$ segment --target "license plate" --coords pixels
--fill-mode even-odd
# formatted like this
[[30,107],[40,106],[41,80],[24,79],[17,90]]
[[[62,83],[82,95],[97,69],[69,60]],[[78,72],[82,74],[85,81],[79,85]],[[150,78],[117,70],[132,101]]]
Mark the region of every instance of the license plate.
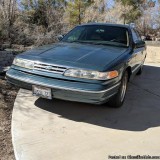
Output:
[[51,89],[49,88],[38,86],[33,85],[32,88],[33,95],[36,96],[48,99],[52,99]]

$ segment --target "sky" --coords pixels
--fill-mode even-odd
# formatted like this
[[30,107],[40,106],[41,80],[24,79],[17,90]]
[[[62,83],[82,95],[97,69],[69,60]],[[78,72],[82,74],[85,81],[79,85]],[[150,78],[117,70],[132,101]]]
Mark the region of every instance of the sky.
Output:
[[114,0],[106,0],[106,2],[108,6],[108,8],[112,8],[114,5]]

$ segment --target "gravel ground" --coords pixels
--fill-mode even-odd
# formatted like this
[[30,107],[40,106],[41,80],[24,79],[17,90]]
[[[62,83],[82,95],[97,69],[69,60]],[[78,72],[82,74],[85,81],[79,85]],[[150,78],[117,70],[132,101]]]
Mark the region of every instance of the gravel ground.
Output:
[[12,144],[11,137],[11,118],[14,101],[16,97],[18,90],[18,88],[16,88],[7,84],[5,80],[1,78],[4,78],[1,76],[0,75],[0,160],[15,160]]

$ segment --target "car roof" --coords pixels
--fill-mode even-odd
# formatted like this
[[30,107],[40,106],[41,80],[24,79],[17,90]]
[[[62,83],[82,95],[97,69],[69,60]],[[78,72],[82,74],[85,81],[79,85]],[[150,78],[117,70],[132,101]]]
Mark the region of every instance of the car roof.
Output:
[[77,26],[88,26],[97,25],[110,26],[117,27],[121,27],[129,29],[133,28],[131,26],[127,24],[127,25],[122,24],[118,24],[106,23],[85,23],[87,24],[82,24]]

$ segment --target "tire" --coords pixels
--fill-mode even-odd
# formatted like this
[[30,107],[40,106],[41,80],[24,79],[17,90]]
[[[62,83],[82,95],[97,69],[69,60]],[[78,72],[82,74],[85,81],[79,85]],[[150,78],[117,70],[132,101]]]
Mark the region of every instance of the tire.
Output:
[[109,100],[107,104],[111,107],[118,108],[122,106],[124,102],[127,88],[128,80],[128,78],[129,76],[127,71],[126,70],[122,77],[120,86],[118,91],[117,94],[116,94]]

